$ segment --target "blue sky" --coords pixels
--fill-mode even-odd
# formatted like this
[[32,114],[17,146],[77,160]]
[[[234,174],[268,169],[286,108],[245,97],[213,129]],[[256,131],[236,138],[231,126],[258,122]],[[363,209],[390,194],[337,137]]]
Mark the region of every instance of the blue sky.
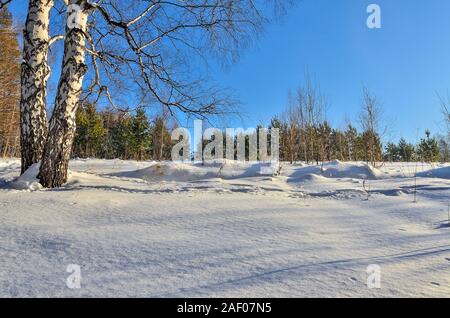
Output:
[[[244,122],[247,127],[255,126],[260,123],[268,123],[271,117],[281,112],[286,105],[288,90],[296,88],[302,81],[306,71],[311,74],[327,96],[329,101],[328,118],[333,125],[339,127],[344,126],[347,119],[356,120],[360,105],[362,86],[367,86],[381,101],[385,111],[386,121],[391,128],[384,141],[396,140],[403,136],[414,143],[419,128],[421,135],[427,127],[434,133],[440,133],[441,114],[437,93],[444,95],[450,88],[450,1],[444,0],[302,0],[280,21],[267,27],[265,32],[255,45],[243,52],[240,61],[225,68],[212,66],[210,75],[220,84],[232,88],[243,103],[243,110],[247,115]],[[372,3],[380,5],[382,12],[382,29],[369,30],[366,25],[366,7]],[[17,1],[11,8],[16,17],[23,20],[25,16],[23,8],[25,1]],[[229,124],[241,125],[237,121]]]
[[[390,132],[385,139],[396,139],[403,136],[415,142],[418,127],[422,133],[427,128],[436,133],[440,133],[439,124],[441,120],[440,108],[437,93],[445,94],[450,87],[450,1],[440,0],[423,1],[419,0],[303,0],[279,24],[270,26],[256,47],[246,52],[240,62],[225,71],[217,72],[219,82],[235,88],[238,96],[246,103],[245,110],[251,114],[250,122],[254,125],[260,121],[265,122],[287,104],[287,89],[298,87],[306,70],[313,75],[329,99],[329,120],[336,126],[345,125],[345,118],[356,119],[360,105],[362,85],[367,86],[382,102],[387,120],[391,127]],[[367,6],[372,3],[378,3],[382,10],[382,28],[375,30],[366,27]]]

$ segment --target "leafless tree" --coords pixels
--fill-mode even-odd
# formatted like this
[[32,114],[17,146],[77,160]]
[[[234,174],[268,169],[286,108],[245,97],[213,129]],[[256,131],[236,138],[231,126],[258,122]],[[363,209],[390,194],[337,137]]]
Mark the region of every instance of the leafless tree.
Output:
[[315,159],[317,164],[319,163],[319,158],[314,158],[314,153],[318,154],[318,151],[314,151],[321,145],[318,145],[317,130],[319,125],[324,119],[325,111],[326,113],[327,102],[326,98],[319,87],[318,87],[312,82],[311,78],[308,74],[305,78],[306,78],[306,83],[304,89],[304,96],[305,96],[303,105],[301,106],[305,115],[306,121],[306,135],[309,151],[308,161],[311,160],[311,161]]
[[438,96],[440,100],[441,105],[441,109],[444,120],[447,130],[448,135],[450,136],[450,97],[447,92],[447,94],[446,98],[444,98],[440,96]]
[[283,135],[284,155],[292,162],[302,157],[307,162],[316,160],[318,162],[323,156],[318,154],[320,149],[322,153],[325,148],[318,136],[318,131],[319,127],[324,120],[327,104],[326,98],[318,86],[314,84],[309,75],[305,76],[304,84],[297,89],[296,99],[289,92],[289,103],[288,107],[281,117],[285,131]]
[[377,150],[377,143],[380,143],[380,138],[386,130],[386,128],[382,128],[383,110],[376,96],[371,93],[365,86],[363,89],[363,95],[362,106],[359,118],[360,125],[364,132],[364,137],[366,156],[366,160],[374,166],[381,158],[381,154]]
[[286,154],[288,157],[290,162],[293,163],[297,158],[299,150],[300,142],[299,143],[301,132],[300,127],[301,119],[301,110],[295,102],[295,100],[290,91],[289,96],[289,103],[288,107],[282,116],[282,120],[286,123],[287,131],[286,130],[285,146]]

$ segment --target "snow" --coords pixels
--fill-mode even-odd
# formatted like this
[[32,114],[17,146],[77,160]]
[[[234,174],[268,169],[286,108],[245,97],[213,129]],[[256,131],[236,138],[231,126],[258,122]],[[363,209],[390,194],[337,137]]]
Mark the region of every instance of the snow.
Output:
[[370,166],[366,163],[342,163],[336,160],[329,163],[330,164],[325,164],[325,168],[323,172],[324,176],[332,178],[347,178],[370,179],[375,179],[381,175],[381,172],[377,169]]
[[[70,161],[70,179],[63,188],[50,190],[36,186],[37,165],[18,178],[21,163],[17,160],[0,160],[0,297],[85,297],[137,297],[306,297],[409,297],[432,296],[450,297],[450,230],[447,219],[450,190],[449,165],[434,165],[410,163],[393,163],[374,168],[360,162],[332,162],[321,165],[291,164],[283,163],[280,175],[271,174],[268,165],[224,161],[206,165],[168,162],[145,162],[89,159]],[[381,267],[381,289],[368,289],[366,267],[375,263]],[[78,264],[81,268],[81,289],[69,289],[66,285],[69,264]],[[414,202],[415,187],[418,199]]]
[[442,168],[437,168],[425,171],[418,174],[418,175],[422,177],[439,178],[446,179],[450,179],[450,167],[440,167]]
[[37,178],[39,171],[40,164],[34,164],[22,175],[10,183],[9,186],[14,189],[23,190],[36,191],[42,189],[42,187],[39,182]]
[[268,176],[274,174],[267,172],[271,166],[269,163],[264,164],[256,163],[242,163],[226,160],[202,164],[192,164],[172,162],[163,162],[159,163],[155,162],[148,167],[134,171],[128,171],[117,173],[115,176],[142,179],[146,181],[191,181],[215,178],[233,179],[255,177],[264,175]]

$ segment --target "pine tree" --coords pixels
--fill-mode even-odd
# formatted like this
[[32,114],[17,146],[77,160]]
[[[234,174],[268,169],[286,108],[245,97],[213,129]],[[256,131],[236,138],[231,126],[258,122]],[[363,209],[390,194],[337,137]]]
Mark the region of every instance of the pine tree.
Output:
[[382,159],[382,148],[381,141],[379,135],[372,131],[366,130],[361,136],[361,144],[362,148],[361,151],[363,154],[363,160],[367,162],[372,164],[373,166]]
[[132,120],[131,116],[127,113],[122,113],[124,114],[119,114],[117,119],[112,128],[110,133],[111,137],[113,153],[115,158],[126,159],[131,159],[133,156],[133,143],[132,124]]
[[417,151],[419,156],[422,161],[427,162],[435,162],[439,160],[439,147],[438,142],[436,138],[432,138],[429,130],[426,130],[425,135],[427,136],[424,138],[422,138],[418,146],[418,150]]
[[415,154],[415,147],[411,144],[406,142],[405,138],[401,138],[398,145],[398,149],[401,162],[410,162],[414,160]]
[[345,134],[337,129],[333,129],[331,136],[330,151],[330,159],[333,158],[341,160],[346,160],[344,156],[345,150]]
[[399,149],[395,143],[390,142],[386,144],[385,151],[385,160],[391,162],[398,162],[400,159],[400,153]]
[[357,149],[358,134],[357,129],[350,124],[349,124],[344,134],[345,134],[345,140],[346,148],[345,146],[346,156],[347,160],[351,161],[355,161],[358,160],[358,152],[357,154],[358,148]]
[[96,110],[95,106],[91,104],[85,104],[77,110],[76,118],[77,128],[75,137],[73,155],[79,157],[85,158],[90,157],[97,157],[104,152],[104,138],[106,134],[106,131],[102,117]]
[[102,158],[113,159],[120,158],[115,147],[115,137],[114,133],[116,128],[119,124],[119,120],[123,114],[119,113],[115,111],[110,108],[108,108],[100,112],[100,117],[102,118],[103,126],[105,130],[105,135],[102,142],[103,143],[102,148],[101,154]]
[[317,161],[327,161],[331,160],[332,156],[331,155],[331,149],[332,133],[333,131],[329,124],[325,121],[319,125],[318,130],[318,135],[317,133],[318,140],[317,144],[318,146],[318,156],[319,160]]
[[134,159],[141,160],[148,159],[151,145],[150,124],[144,109],[140,108],[136,110],[136,115],[132,119],[132,143],[133,147]]

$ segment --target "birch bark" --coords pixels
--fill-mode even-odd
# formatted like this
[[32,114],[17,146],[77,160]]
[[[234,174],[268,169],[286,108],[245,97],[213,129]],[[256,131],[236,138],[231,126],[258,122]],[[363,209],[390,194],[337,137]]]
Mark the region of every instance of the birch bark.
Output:
[[31,165],[40,161],[41,159],[47,134],[46,97],[47,82],[50,75],[50,68],[48,62],[49,36],[49,29],[50,11],[54,4],[54,0],[30,0],[25,28],[23,34],[23,60],[21,74],[21,100],[20,104],[21,116],[21,156],[22,162],[21,172],[24,173]]
[[75,135],[76,125],[75,117],[82,88],[84,76],[87,71],[87,66],[85,62],[87,23],[91,7],[87,0],[70,0],[68,3],[67,22],[62,70],[61,76],[58,87],[54,110],[50,121],[49,132],[40,169],[39,178],[42,185],[48,188],[59,187],[67,182],[68,172],[68,165]]

